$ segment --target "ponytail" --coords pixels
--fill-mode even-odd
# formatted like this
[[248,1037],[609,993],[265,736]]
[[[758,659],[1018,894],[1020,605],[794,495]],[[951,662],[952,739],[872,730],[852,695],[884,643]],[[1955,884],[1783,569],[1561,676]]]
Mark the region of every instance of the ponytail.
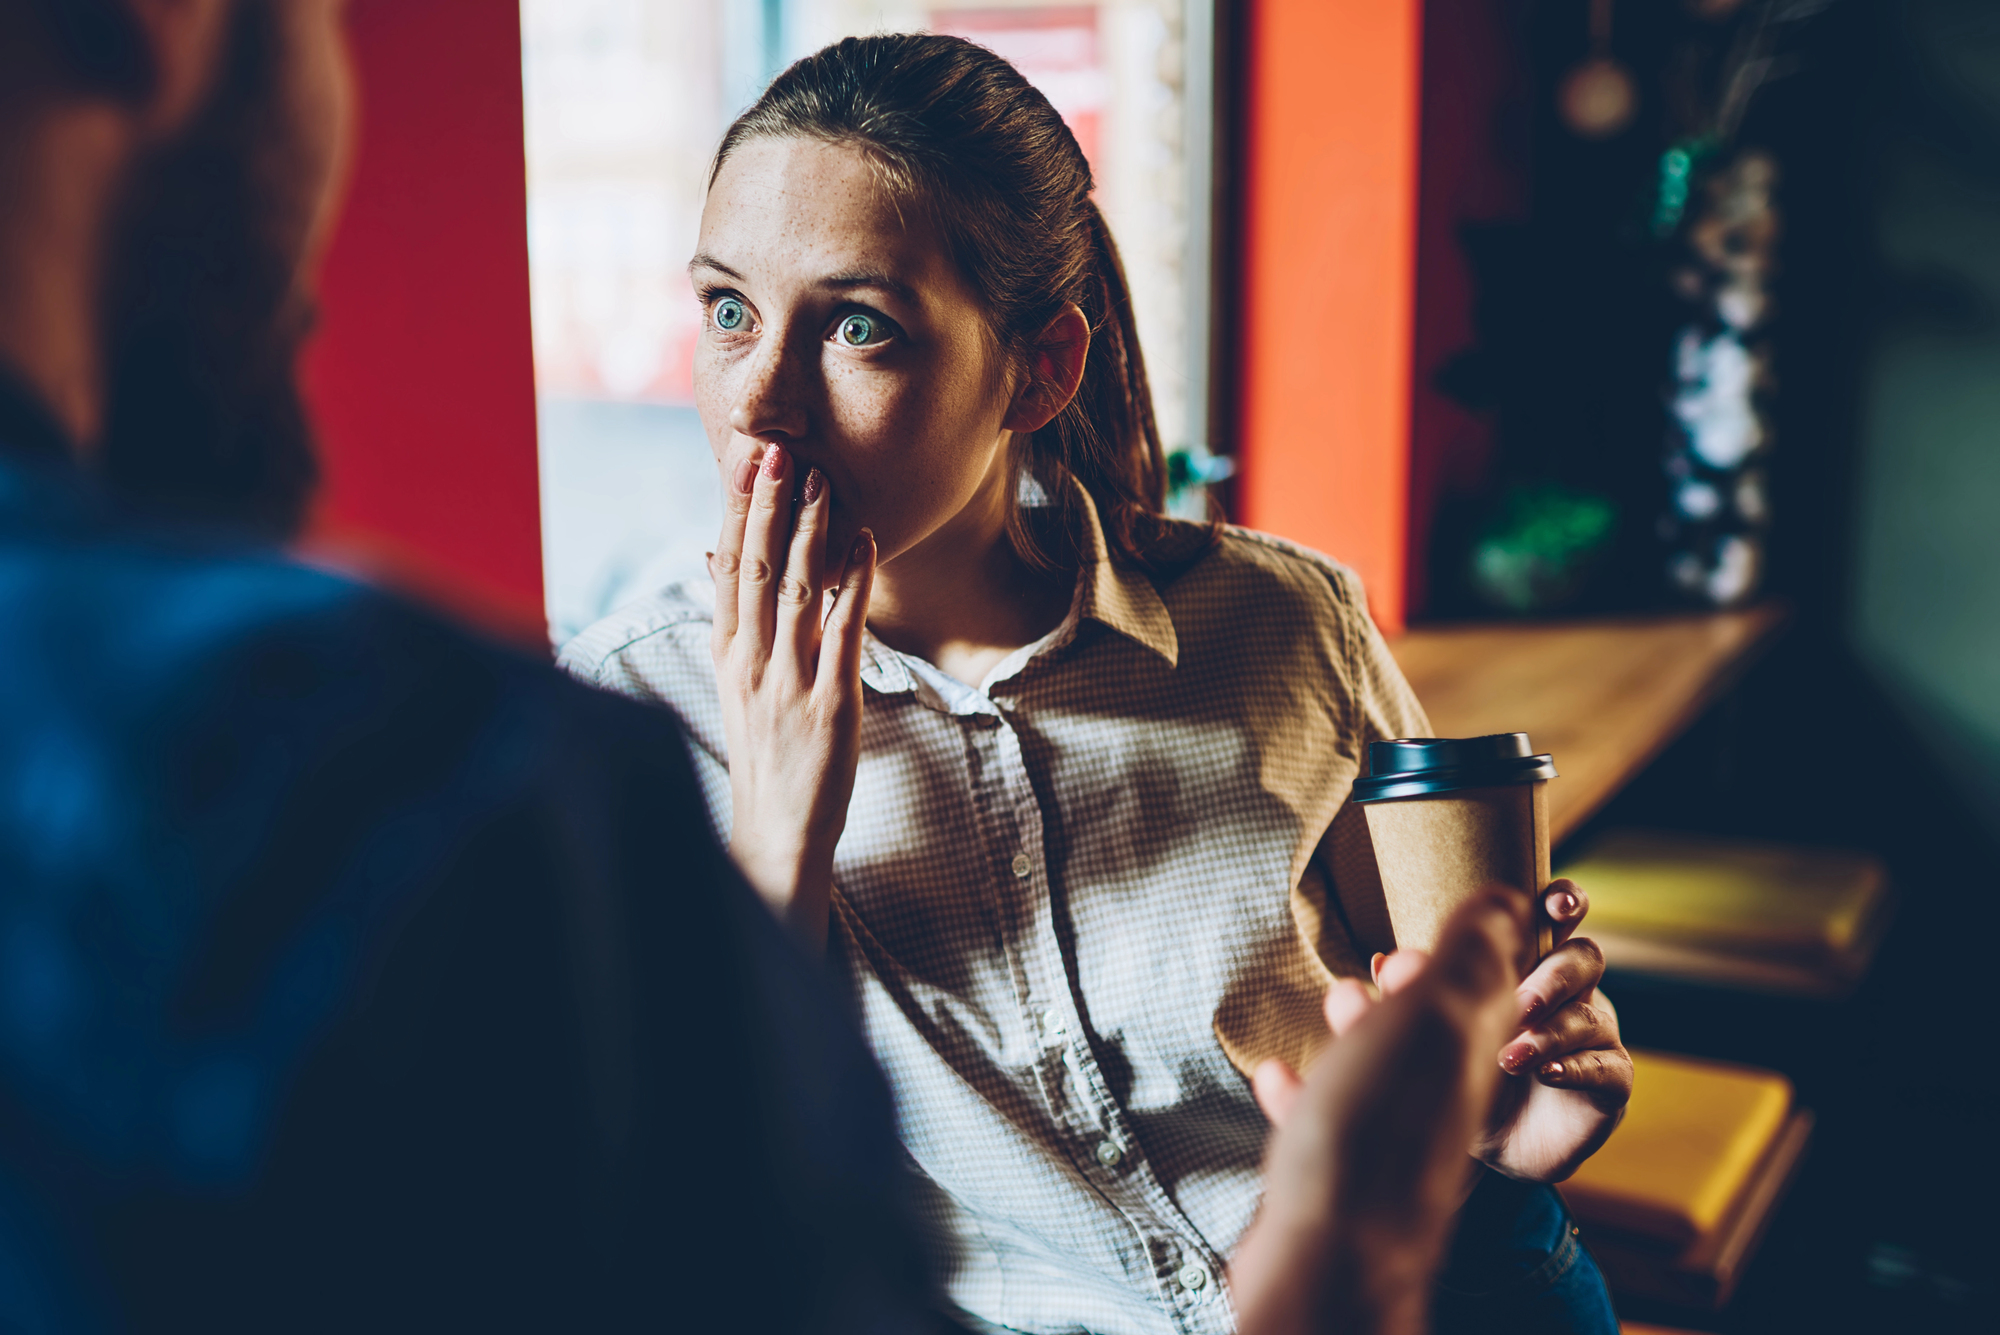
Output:
[[1015,437],[1011,459],[1018,495],[1038,495],[1036,505],[1018,504],[1010,517],[1008,535],[1023,560],[1045,569],[1073,567],[1081,558],[1073,484],[1082,486],[1097,511],[1109,555],[1116,564],[1152,571],[1181,563],[1213,543],[1215,525],[1203,541],[1167,540],[1171,526],[1164,516],[1166,468],[1125,274],[1107,224],[1092,197],[1092,173],[1075,138],[1044,96],[1004,59],[961,38],[930,34],[897,34],[845,39],[795,63],[725,132],[713,170],[752,137],[804,137],[859,145],[890,189],[928,213],[987,310],[1003,350],[1026,361],[1035,340],[1069,303],[1081,308],[1092,334],[1080,386],[1069,404],[1039,431]]

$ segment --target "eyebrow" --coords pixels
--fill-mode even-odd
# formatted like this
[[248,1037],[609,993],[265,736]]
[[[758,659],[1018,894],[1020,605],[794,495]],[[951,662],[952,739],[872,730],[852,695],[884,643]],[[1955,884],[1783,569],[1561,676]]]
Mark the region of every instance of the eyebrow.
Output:
[[820,286],[840,290],[860,288],[872,288],[892,293],[913,305],[921,304],[915,289],[884,274],[868,272],[860,272],[832,276],[820,281]]
[[[844,290],[871,288],[892,293],[913,305],[922,304],[914,287],[879,272],[858,271],[828,276],[818,281],[818,286],[825,289]],[[744,275],[710,254],[703,252],[695,255],[689,263],[689,269],[711,269],[739,282],[744,281]]]
[[703,268],[715,270],[737,281],[743,281],[743,275],[728,265],[706,252],[697,252],[689,262],[687,267],[690,271]]

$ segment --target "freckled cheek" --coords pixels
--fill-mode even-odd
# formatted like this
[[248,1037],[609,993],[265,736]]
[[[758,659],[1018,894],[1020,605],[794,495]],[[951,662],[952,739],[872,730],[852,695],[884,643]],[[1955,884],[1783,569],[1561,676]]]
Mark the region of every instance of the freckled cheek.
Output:
[[927,528],[939,459],[935,430],[921,387],[904,378],[871,374],[864,368],[842,368],[828,374],[827,442],[848,482],[847,495],[834,498],[857,525],[870,525],[884,541],[900,542],[906,530]]
[[950,474],[965,443],[956,437],[966,434],[967,423],[954,411],[950,394],[937,394],[937,387],[920,378],[870,373],[867,368],[840,368],[828,374],[829,433],[843,461],[858,478],[868,477],[874,493],[901,491],[936,474]]
[[828,438],[838,449],[844,463],[859,473],[894,457],[907,433],[907,387],[888,377],[872,375],[855,368],[838,368],[829,373],[827,388]]
[[836,491],[834,542],[841,543],[863,524],[873,529],[886,557],[894,555],[950,518],[976,489],[988,463],[993,433],[983,431],[979,405],[966,403],[949,377],[881,374],[865,367],[848,367],[828,372],[828,442],[849,482],[845,497]]
[[730,418],[735,403],[740,370],[718,354],[705,340],[697,345],[692,362],[692,383],[696,408],[718,464],[723,460],[733,433]]

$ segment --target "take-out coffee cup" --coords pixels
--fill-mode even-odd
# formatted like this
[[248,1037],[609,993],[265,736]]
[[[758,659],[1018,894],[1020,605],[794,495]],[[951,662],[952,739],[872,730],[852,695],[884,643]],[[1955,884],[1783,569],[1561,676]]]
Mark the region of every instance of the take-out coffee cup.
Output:
[[1540,901],[1551,877],[1546,783],[1557,775],[1549,754],[1534,754],[1525,732],[1460,739],[1397,739],[1369,744],[1369,776],[1356,780],[1351,799],[1364,808],[1397,947],[1433,950],[1443,924],[1461,903],[1489,883],[1500,882],[1525,890],[1535,901],[1535,936],[1521,964],[1523,975],[1551,948],[1551,924]]

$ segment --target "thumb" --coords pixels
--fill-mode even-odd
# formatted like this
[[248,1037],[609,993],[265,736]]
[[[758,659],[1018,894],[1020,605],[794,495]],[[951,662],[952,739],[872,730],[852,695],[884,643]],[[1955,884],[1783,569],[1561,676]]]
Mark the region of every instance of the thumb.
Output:
[[1344,1035],[1377,1004],[1376,996],[1369,986],[1357,979],[1346,978],[1336,980],[1330,987],[1324,999],[1324,1012],[1330,1028],[1336,1037]]
[[1303,1080],[1283,1061],[1273,1058],[1260,1063],[1252,1072],[1252,1090],[1262,1111],[1275,1128],[1283,1126],[1298,1102],[1303,1089]]
[[1495,996],[1511,993],[1517,978],[1519,954],[1530,930],[1531,900],[1520,891],[1497,885],[1484,888],[1461,905],[1444,926],[1429,969],[1425,971],[1426,980],[1441,994],[1477,1008],[1491,1004]]
[[1428,952],[1414,948],[1407,948],[1379,958],[1380,962],[1376,969],[1376,981],[1384,994],[1393,994],[1421,975],[1429,957]]

